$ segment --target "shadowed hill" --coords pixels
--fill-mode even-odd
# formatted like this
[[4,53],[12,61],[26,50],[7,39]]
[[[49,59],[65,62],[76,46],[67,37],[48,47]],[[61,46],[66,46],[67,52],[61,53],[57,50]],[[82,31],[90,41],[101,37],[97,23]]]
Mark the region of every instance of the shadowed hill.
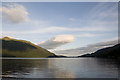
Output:
[[120,44],[118,44],[112,47],[104,48],[99,50],[92,54],[93,56],[98,57],[103,57],[112,58],[116,58],[120,57]]
[[91,54],[85,54],[81,56],[78,57],[96,57],[109,58],[117,58],[115,59],[120,58],[120,44],[117,44],[117,45],[110,47],[105,48],[98,50],[95,52]]
[[50,52],[45,49],[38,46],[28,41],[23,40],[19,40],[7,37],[3,37],[5,38],[0,39],[1,42],[2,40],[2,56],[5,57],[39,57],[37,58],[42,57],[56,56],[54,54]]
[[[24,51],[28,48],[32,49],[36,49],[38,48],[32,45],[21,41],[9,40],[2,40],[2,45],[3,43],[2,48],[5,49],[12,51]],[[9,45],[8,46],[8,44],[9,44]]]

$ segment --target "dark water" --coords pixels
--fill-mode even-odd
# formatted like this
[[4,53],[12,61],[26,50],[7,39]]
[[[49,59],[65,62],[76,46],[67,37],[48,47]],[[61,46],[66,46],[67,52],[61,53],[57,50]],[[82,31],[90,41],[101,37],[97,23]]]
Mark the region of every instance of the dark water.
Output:
[[116,61],[114,60],[108,59],[90,58],[62,58],[46,59],[48,58],[39,59],[29,58],[31,59],[23,58],[13,58],[11,59],[3,59],[2,62],[2,77],[7,77],[24,78],[118,78],[118,66]]

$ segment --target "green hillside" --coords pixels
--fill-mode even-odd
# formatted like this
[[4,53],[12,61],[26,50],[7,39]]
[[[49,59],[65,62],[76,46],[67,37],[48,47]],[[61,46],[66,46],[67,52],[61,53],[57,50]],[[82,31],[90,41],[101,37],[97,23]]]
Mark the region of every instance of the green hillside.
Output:
[[47,50],[40,47],[28,41],[23,40],[19,40],[7,37],[3,37],[5,38],[0,39],[1,42],[2,40],[2,56],[5,57],[29,57],[34,58],[32,57],[37,58],[35,57],[39,58],[41,57],[45,58],[51,56],[56,56],[54,54],[48,51]]

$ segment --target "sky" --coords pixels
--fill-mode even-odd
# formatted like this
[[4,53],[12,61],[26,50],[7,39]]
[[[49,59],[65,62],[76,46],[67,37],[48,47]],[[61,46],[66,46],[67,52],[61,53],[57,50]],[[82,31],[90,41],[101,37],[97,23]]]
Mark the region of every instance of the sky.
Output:
[[[95,51],[98,49],[109,46],[114,45],[117,43],[118,33],[118,6],[117,2],[18,2],[14,3],[10,2],[3,2],[1,8],[0,6],[0,10],[3,14],[2,15],[2,36],[9,36],[13,37],[17,39],[21,39],[30,41],[57,54],[61,54],[70,56],[83,54],[86,53],[90,53]],[[91,47],[93,48],[91,49],[90,49],[91,45],[95,45]],[[101,44],[107,44],[105,45],[100,46],[102,45]],[[113,44],[108,44],[108,43],[112,43]],[[67,53],[70,52],[70,54]]]

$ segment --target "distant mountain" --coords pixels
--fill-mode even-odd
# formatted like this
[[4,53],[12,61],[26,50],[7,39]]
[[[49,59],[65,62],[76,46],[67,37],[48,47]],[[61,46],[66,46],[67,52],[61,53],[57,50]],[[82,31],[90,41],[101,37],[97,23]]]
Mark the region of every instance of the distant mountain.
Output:
[[67,58],[67,56],[60,55],[57,55],[53,56],[49,56],[49,58]]
[[97,57],[110,58],[120,58],[120,44],[118,44],[114,46],[101,49],[91,54],[87,54],[80,56],[83,57],[81,56],[86,57]]
[[93,57],[93,55],[89,54],[84,54],[80,56],[77,57]]
[[37,58],[41,57],[45,57],[44,58],[51,56],[56,56],[54,54],[50,52],[45,49],[38,46],[34,44],[29,41],[22,40],[18,40],[13,38],[7,37],[3,37],[5,38],[0,39],[0,43],[2,40],[2,56],[5,57],[39,57]]

